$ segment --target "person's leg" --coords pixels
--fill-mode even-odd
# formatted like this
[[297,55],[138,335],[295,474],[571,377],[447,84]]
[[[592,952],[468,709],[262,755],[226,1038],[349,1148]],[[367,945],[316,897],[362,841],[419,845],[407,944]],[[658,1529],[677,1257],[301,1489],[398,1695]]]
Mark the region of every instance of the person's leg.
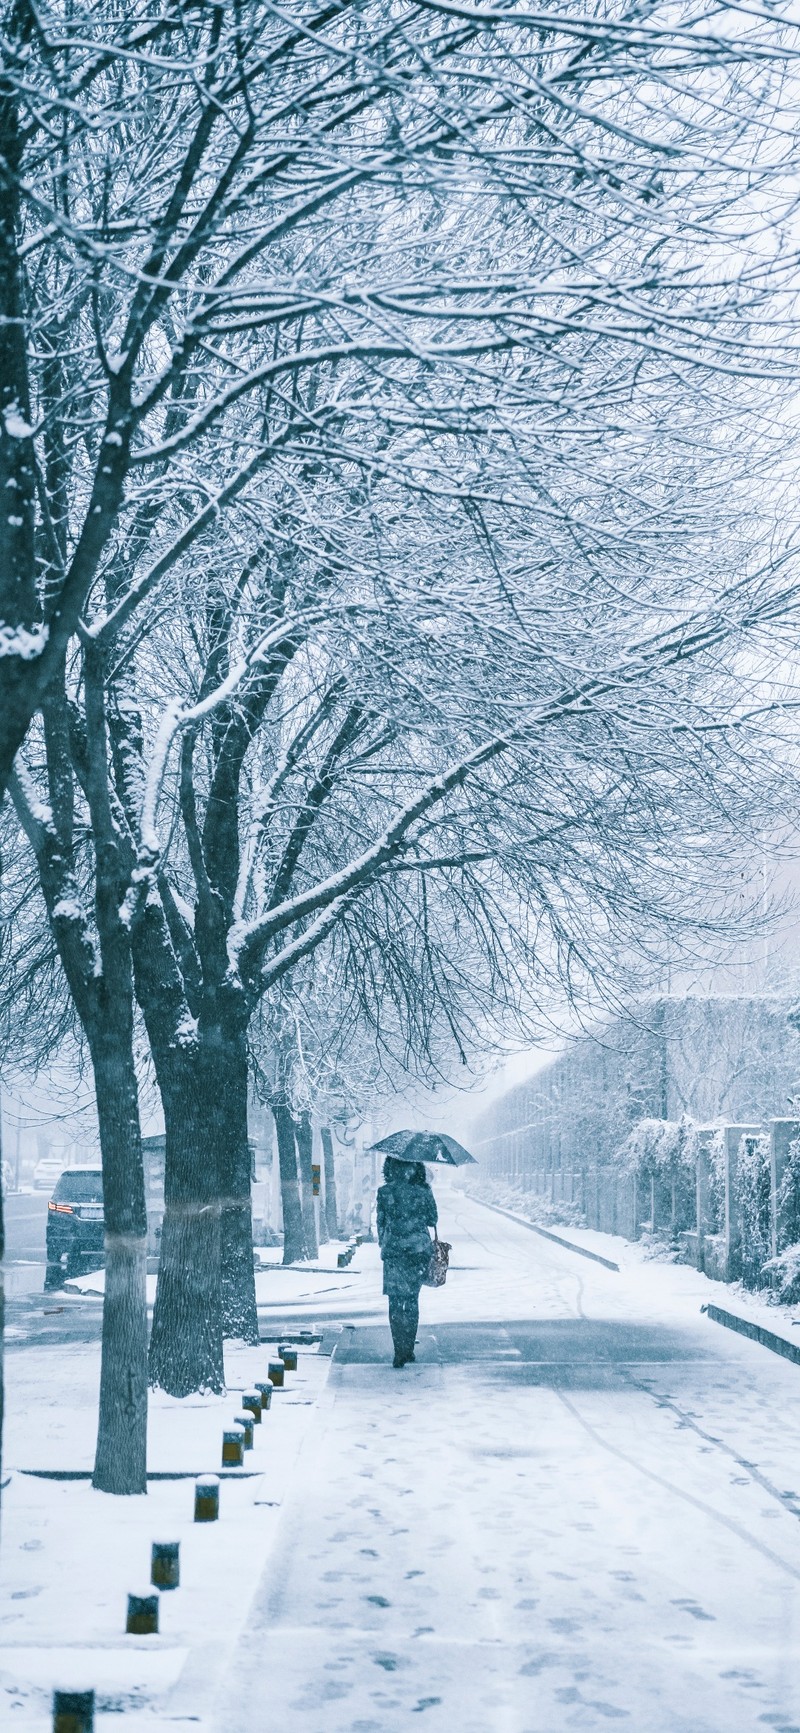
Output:
[[403,1301],[398,1295],[389,1294],[389,1321],[393,1344],[395,1365],[399,1365],[405,1358],[404,1342],[405,1338],[403,1308]]
[[419,1324],[419,1292],[418,1294],[410,1296],[406,1302],[406,1314],[405,1323],[406,1327],[404,1352],[407,1360],[412,1360],[416,1357],[414,1353]]
[[404,1362],[414,1358],[414,1347],[418,1325],[419,1311],[418,1296],[405,1294],[396,1302],[397,1330],[395,1342],[397,1356]]

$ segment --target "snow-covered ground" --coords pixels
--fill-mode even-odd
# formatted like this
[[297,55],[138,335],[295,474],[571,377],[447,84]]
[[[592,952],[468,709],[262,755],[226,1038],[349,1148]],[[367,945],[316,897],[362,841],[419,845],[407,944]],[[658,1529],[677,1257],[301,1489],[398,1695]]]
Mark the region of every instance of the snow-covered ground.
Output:
[[[89,1481],[41,1478],[31,1470],[90,1471],[93,1457],[99,1365],[97,1348],[71,1344],[12,1352],[8,1359],[8,1405],[5,1441],[2,1546],[0,1550],[0,1727],[33,1733],[50,1727],[49,1701],[53,1687],[95,1686],[101,1710],[99,1725],[147,1704],[149,1726],[192,1716],[204,1703],[246,1612],[274,1537],[278,1516],[331,1362],[317,1350],[300,1348],[298,1366],[254,1430],[254,1449],[246,1453],[242,1477],[221,1480],[219,1522],[205,1526],[193,1523],[194,1475],[220,1471],[221,1432],[241,1407],[237,1397],[266,1373],[277,1343],[254,1349],[232,1348],[226,1354],[227,1395],[175,1401],[159,1393],[150,1398],[148,1451],[149,1471],[179,1473],[188,1478],[150,1481],[146,1498],[113,1498],[93,1491]],[[141,1638],[125,1635],[127,1592],[147,1592],[152,1540],[177,1540],[181,1549],[181,1588],[161,1596],[160,1635]]]
[[[607,1236],[593,1236],[593,1247],[622,1265],[613,1273],[438,1184],[442,1233],[455,1248],[446,1288],[424,1291],[418,1364],[393,1372],[376,1247],[362,1246],[340,1286],[328,1269],[260,1275],[262,1311],[297,1308],[300,1323],[339,1318],[343,1326],[330,1378],[318,1353],[301,1354],[299,1375],[266,1418],[253,1463],[265,1476],[222,1487],[223,1518],[217,1528],[194,1529],[191,1481],[153,1482],[146,1501],[104,1499],[83,1483],[35,1480],[21,1467],[90,1465],[97,1347],[21,1348],[10,1354],[9,1461],[15,1470],[6,1497],[2,1591],[5,1628],[0,1725],[38,1733],[47,1725],[45,1688],[86,1679],[100,1691],[97,1733],[107,1733],[123,1709],[132,1733],[185,1726],[216,1733],[243,1726],[308,1733],[409,1733],[420,1714],[435,1733],[555,1733],[625,1722],[638,1733],[800,1733],[800,1369],[710,1322],[699,1309],[711,1299],[741,1312],[740,1296],[684,1267],[644,1261]],[[151,1467],[215,1468],[222,1420],[237,1409],[234,1389],[223,1401],[153,1402]],[[162,1635],[142,1640],[123,1636],[125,1594],[146,1579],[150,1539],[182,1539],[182,1588],[164,1599]],[[270,1350],[232,1353],[231,1386],[249,1383]]]
[[[307,1305],[315,1309],[318,1299],[332,1299],[346,1309],[348,1302],[359,1298],[363,1291],[363,1269],[350,1266],[342,1271],[337,1268],[337,1255],[346,1249],[347,1241],[337,1241],[321,1246],[315,1263],[282,1267],[280,1248],[259,1248],[256,1275],[256,1297],[260,1311],[283,1310],[289,1306],[300,1314]],[[100,1269],[69,1280],[64,1289],[70,1295],[82,1294],[91,1297],[102,1297],[105,1284],[105,1271]],[[148,1303],[151,1307],[155,1298],[157,1276],[150,1273],[146,1278]]]
[[384,1329],[346,1331],[298,1482],[211,1726],[220,1733],[253,1703],[258,1678],[282,1673],[280,1724],[289,1733],[407,1733],[421,1714],[433,1733],[559,1733],[626,1723],[638,1733],[796,1733],[800,1725],[800,1370],[709,1322],[699,1311],[716,1289],[691,1269],[632,1261],[616,1275],[460,1198],[442,1198],[442,1232],[454,1242],[454,1267],[443,1292],[425,1291],[419,1363],[395,1374]]

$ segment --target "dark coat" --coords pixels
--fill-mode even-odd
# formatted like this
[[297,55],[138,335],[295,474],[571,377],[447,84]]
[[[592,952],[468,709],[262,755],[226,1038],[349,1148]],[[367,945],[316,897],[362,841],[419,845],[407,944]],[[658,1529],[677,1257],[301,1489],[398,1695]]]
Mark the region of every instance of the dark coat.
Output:
[[429,1185],[420,1185],[403,1180],[382,1184],[377,1193],[377,1229],[384,1269],[383,1292],[394,1297],[416,1296],[429,1270],[431,1254],[431,1241],[428,1229],[437,1225],[438,1213],[434,1195]]

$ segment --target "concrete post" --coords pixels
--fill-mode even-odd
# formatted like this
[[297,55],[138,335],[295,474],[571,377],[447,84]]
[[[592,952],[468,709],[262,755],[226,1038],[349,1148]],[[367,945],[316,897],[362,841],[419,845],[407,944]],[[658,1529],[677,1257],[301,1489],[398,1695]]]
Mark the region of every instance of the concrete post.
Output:
[[713,1137],[713,1130],[700,1130],[698,1137],[698,1151],[696,1169],[696,1220],[697,1242],[697,1268],[702,1271],[704,1267],[704,1252],[706,1236],[711,1233],[713,1228],[711,1205],[712,1182],[711,1145]]
[[631,1173],[627,1181],[628,1201],[628,1237],[634,1242],[638,1237],[638,1223],[637,1210],[638,1190],[636,1173]]
[[773,1119],[770,1123],[770,1161],[771,1171],[770,1220],[771,1256],[775,1257],[790,1241],[790,1225],[784,1220],[779,1205],[779,1195],[791,1143],[800,1136],[800,1122],[794,1119]]
[[330,1127],[323,1126],[320,1133],[323,1151],[324,1169],[324,1195],[326,1226],[329,1239],[334,1240],[338,1238],[338,1224],[335,1161],[332,1134]]
[[741,1274],[741,1221],[738,1176],[738,1160],[740,1143],[743,1136],[759,1136],[761,1129],[758,1125],[728,1125],[724,1129],[725,1230],[725,1280],[731,1281]]

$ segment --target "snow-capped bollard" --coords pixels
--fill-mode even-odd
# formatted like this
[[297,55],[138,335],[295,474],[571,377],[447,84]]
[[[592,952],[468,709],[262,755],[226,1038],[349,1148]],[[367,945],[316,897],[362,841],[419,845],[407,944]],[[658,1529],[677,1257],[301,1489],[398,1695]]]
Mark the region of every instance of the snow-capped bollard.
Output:
[[205,1476],[197,1479],[195,1483],[194,1516],[194,1522],[207,1522],[219,1520],[219,1479],[215,1476]]
[[238,1415],[234,1417],[234,1425],[242,1429],[244,1450],[253,1449],[254,1418],[251,1411],[246,1414]]
[[268,1410],[271,1405],[273,1386],[269,1380],[265,1382],[257,1382],[254,1387],[260,1393],[262,1410]]
[[148,1594],[141,1595],[129,1594],[127,1606],[126,1633],[140,1635],[157,1634],[159,1629],[159,1594]]
[[244,1442],[241,1430],[223,1430],[222,1441],[222,1467],[241,1466],[243,1462],[244,1450]]
[[241,1399],[243,1409],[251,1413],[254,1424],[261,1424],[261,1417],[262,1407],[260,1391],[255,1389],[244,1392]]
[[287,1346],[281,1345],[278,1351],[286,1371],[297,1371],[298,1356],[296,1350]]
[[283,1361],[270,1362],[268,1366],[268,1375],[273,1387],[278,1388],[284,1386],[284,1374],[285,1370]]
[[94,1733],[94,1691],[70,1691],[54,1690],[52,1708],[53,1712],[52,1733]]
[[180,1582],[179,1542],[153,1542],[151,1557],[151,1583],[160,1590],[169,1590],[177,1588]]

